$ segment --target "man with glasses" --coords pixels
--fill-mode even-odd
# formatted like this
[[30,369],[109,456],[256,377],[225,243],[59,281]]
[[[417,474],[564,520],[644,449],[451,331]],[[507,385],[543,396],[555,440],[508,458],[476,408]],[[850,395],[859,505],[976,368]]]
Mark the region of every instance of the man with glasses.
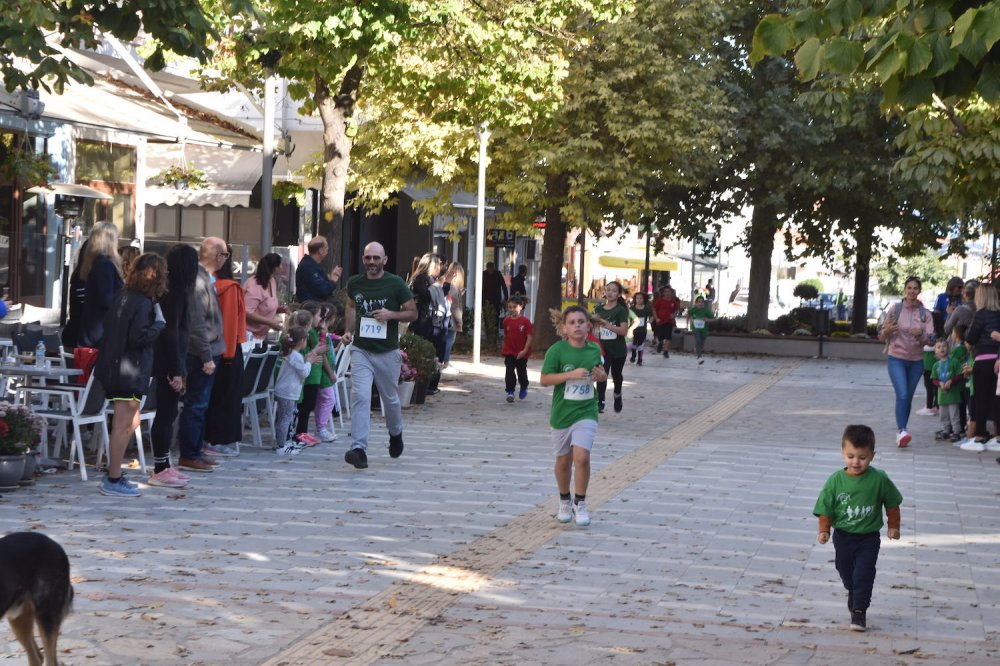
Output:
[[351,277],[347,284],[348,298],[346,302],[344,344],[353,344],[351,352],[351,448],[345,453],[345,461],[358,469],[368,468],[366,451],[369,437],[372,384],[377,387],[384,410],[389,439],[389,456],[396,459],[403,453],[402,412],[397,390],[401,364],[398,340],[398,323],[416,321],[418,314],[413,294],[401,278],[384,270],[386,259],[384,247],[375,241],[365,246],[363,258],[366,273]]
[[214,283],[214,275],[225,263],[229,255],[226,242],[222,238],[208,237],[203,242],[200,249],[198,272],[193,290],[188,298],[189,332],[186,385],[183,400],[184,407],[179,418],[177,435],[180,451],[178,466],[185,470],[197,472],[212,472],[216,462],[203,455],[206,416],[215,377],[215,372],[225,348],[222,315]]
[[300,261],[295,273],[296,301],[301,304],[310,301],[328,301],[337,288],[342,270],[340,266],[336,266],[328,274],[324,271],[321,265],[329,253],[329,247],[326,238],[322,236],[317,236],[310,241],[307,246],[308,254]]

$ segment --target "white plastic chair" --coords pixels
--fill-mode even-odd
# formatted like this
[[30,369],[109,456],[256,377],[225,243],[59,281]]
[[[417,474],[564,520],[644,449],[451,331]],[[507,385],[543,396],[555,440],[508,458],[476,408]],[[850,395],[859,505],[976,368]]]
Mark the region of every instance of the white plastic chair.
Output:
[[334,386],[337,393],[337,399],[340,404],[339,415],[339,422],[342,429],[344,427],[343,418],[345,411],[350,418],[350,405],[347,384],[350,368],[353,344],[341,344],[336,358],[335,377],[335,382]]

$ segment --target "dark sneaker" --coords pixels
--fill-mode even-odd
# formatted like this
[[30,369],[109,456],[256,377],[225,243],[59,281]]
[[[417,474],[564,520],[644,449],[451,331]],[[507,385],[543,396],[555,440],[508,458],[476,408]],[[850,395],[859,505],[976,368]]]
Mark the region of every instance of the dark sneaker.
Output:
[[622,411],[623,405],[622,394],[615,394],[614,397],[613,407],[615,412],[618,413]]
[[401,456],[404,448],[404,444],[401,432],[399,435],[390,435],[389,442],[389,454],[391,458],[397,458]]
[[358,469],[364,469],[368,467],[367,455],[363,448],[352,448],[346,453],[344,458],[346,462]]
[[934,436],[935,440],[942,440],[949,439],[952,433],[942,430],[940,430],[935,432]]
[[669,358],[669,353],[668,351],[664,351],[663,353],[662,351],[662,356],[665,358]]
[[636,365],[638,366],[642,366],[643,362],[642,356],[640,355],[637,360]]
[[634,350],[631,354],[629,362],[631,363],[635,363],[636,361],[636,353]]
[[506,402],[511,403],[513,403],[515,399],[513,391],[510,391],[506,393]]
[[853,631],[862,632],[866,632],[866,612],[861,610],[852,610],[851,615],[850,629]]
[[599,413],[604,413],[605,411],[605,404],[604,402],[600,402],[598,403]]

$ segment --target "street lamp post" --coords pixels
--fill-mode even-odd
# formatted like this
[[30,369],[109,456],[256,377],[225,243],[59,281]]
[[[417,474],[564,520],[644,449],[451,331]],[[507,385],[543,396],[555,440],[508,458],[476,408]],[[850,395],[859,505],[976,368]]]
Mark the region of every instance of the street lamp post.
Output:
[[487,124],[484,123],[475,129],[479,142],[479,160],[477,214],[475,257],[475,270],[479,272],[475,284],[474,308],[473,347],[473,363],[479,365],[481,356],[482,320],[483,286],[482,274],[484,254],[485,232],[485,207],[487,142],[491,134]]

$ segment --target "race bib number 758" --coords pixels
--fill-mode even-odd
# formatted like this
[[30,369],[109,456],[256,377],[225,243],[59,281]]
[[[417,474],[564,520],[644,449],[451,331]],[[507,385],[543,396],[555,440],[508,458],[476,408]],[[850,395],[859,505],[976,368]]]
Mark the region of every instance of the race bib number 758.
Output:
[[569,380],[564,383],[564,398],[567,400],[574,400],[579,401],[592,399],[593,393],[593,382],[589,379],[580,379],[576,380]]

